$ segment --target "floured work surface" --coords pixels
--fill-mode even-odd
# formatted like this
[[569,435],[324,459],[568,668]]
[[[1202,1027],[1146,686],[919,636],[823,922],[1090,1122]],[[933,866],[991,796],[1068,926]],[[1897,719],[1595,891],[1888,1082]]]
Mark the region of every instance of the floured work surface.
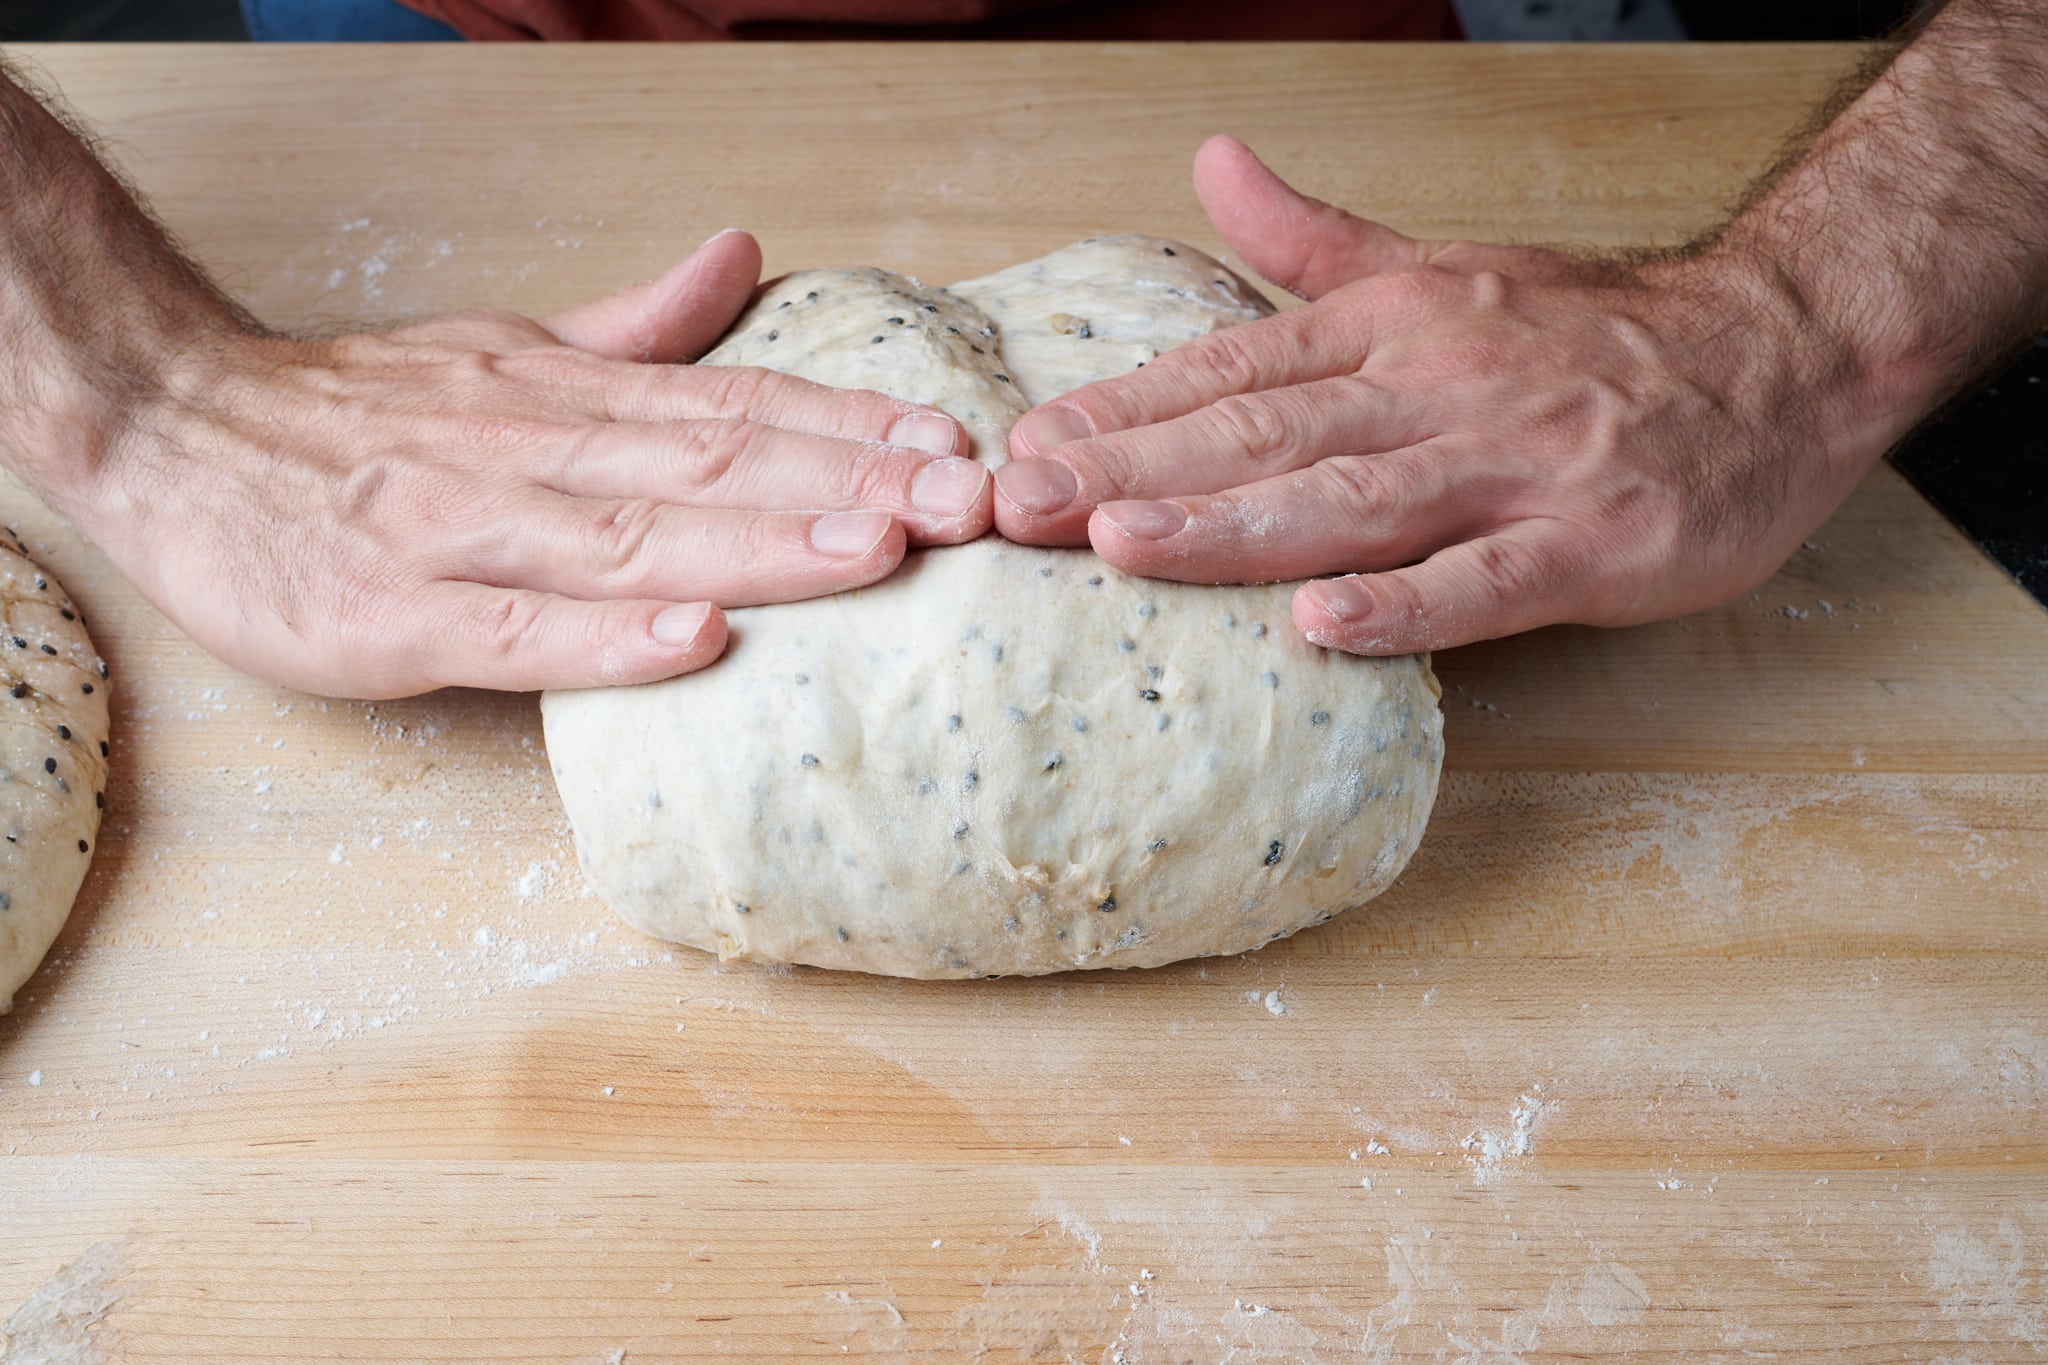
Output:
[[[1424,847],[1398,885],[1363,910],[1241,957],[1129,973],[963,984],[729,965],[640,937],[580,890],[532,699],[458,694],[373,706],[329,705],[241,680],[197,654],[28,498],[4,508],[84,610],[115,677],[114,772],[100,844],[69,928],[0,1027],[0,1324],[40,1294],[119,1334],[123,1362],[262,1360],[609,1362],[953,1359],[1278,1365],[1362,1360],[2038,1362],[2048,1220],[2041,1086],[2048,1059],[2048,619],[1886,470],[1754,597],[1670,626],[1559,631],[1441,655],[1449,762]],[[1093,49],[62,51],[50,67],[179,229],[281,325],[315,312],[379,318],[489,300],[539,313],[637,277],[731,221],[760,230],[774,270],[863,259],[961,280],[1134,221],[1214,250],[1185,185],[1186,154],[1222,117],[1316,194],[1363,205],[1416,233],[1663,239],[1711,216],[1851,54],[1705,46],[1633,50]],[[80,1258],[118,1243],[119,1276],[80,1300]]]

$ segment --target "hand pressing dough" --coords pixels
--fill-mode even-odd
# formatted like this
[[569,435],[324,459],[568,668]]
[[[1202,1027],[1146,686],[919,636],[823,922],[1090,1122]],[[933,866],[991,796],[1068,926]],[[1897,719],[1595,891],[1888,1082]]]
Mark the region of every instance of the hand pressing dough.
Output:
[[34,971],[65,922],[89,864],[103,809],[109,729],[105,666],[95,652],[79,615],[62,590],[17,542],[0,544],[0,688],[0,821],[0,1014],[11,1008],[14,993]]
[[[732,612],[729,656],[703,672],[644,687],[549,693],[542,699],[548,751],[590,885],[640,930],[736,959],[802,963],[916,977],[961,977],[1155,965],[1191,956],[1240,952],[1328,918],[1385,890],[1415,848],[1434,799],[1441,757],[1439,690],[1424,658],[1362,659],[1309,646],[1289,623],[1292,586],[1196,587],[1122,575],[1086,551],[1021,547],[995,537],[912,554],[888,581],[836,597]],[[877,269],[800,272],[770,287],[703,363],[757,365],[936,405],[965,423],[984,462],[1001,464],[1008,425],[1035,403],[1096,379],[1126,372],[1189,338],[1271,312],[1265,301],[1214,260],[1174,242],[1100,238],[944,291]]]

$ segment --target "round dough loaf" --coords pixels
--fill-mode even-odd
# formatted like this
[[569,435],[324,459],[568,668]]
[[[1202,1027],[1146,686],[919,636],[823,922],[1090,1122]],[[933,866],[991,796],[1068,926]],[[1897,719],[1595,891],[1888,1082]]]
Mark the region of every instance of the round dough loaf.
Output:
[[[588,881],[624,918],[646,932],[736,958],[920,977],[962,977],[1156,965],[1189,956],[1239,952],[1328,918],[1385,890],[1413,851],[1434,800],[1441,757],[1439,690],[1425,658],[1364,659],[1312,647],[1290,626],[1291,585],[1208,588],[1124,576],[1086,551],[1026,548],[995,538],[912,554],[892,578],[858,591],[796,604],[732,611],[729,656],[701,673],[643,687],[548,693],[543,701],[547,747]],[[1001,463],[1008,426],[1031,405],[1091,380],[1126,372],[1187,339],[1270,312],[1266,302],[1213,259],[1175,242],[1103,237],[944,291],[876,269],[801,272],[770,287],[704,363],[759,365],[936,405],[964,421],[984,462]]]
[[90,862],[103,808],[109,729],[105,665],[96,654],[77,610],[10,531],[13,544],[0,543],[0,687],[0,816],[0,1014],[11,1008],[14,994],[38,966],[66,920]]

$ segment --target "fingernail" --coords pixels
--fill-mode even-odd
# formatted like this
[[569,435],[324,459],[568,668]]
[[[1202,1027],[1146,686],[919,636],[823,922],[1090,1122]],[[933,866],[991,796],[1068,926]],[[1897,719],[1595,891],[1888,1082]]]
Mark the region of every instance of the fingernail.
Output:
[[1078,494],[1078,485],[1071,471],[1057,462],[1033,459],[1011,462],[999,468],[995,475],[998,489],[1009,503],[1021,511],[1033,515],[1049,515],[1067,508]]
[[1151,501],[1116,501],[1101,504],[1098,510],[1117,530],[1134,539],[1153,541],[1162,540],[1181,532],[1188,522],[1188,513],[1174,503]]
[[667,607],[651,621],[650,634],[657,643],[677,647],[686,646],[695,641],[708,619],[711,609],[710,603],[695,603]]
[[1071,407],[1050,407],[1039,409],[1025,416],[1016,426],[1015,433],[1025,448],[1035,452],[1041,452],[1056,446],[1094,436],[1092,426],[1084,414]]
[[888,444],[915,449],[934,455],[951,456],[957,448],[957,427],[947,418],[932,413],[912,413],[899,418],[889,429],[886,439]]
[[894,519],[887,514],[875,511],[833,513],[822,517],[813,524],[810,539],[815,550],[830,557],[852,559],[866,557],[889,531]]
[[916,473],[911,486],[911,501],[914,507],[925,513],[950,518],[961,516],[977,506],[988,479],[988,470],[976,461],[962,458],[945,458],[928,463]]
[[1305,591],[1331,617],[1340,621],[1354,621],[1370,615],[1375,607],[1369,592],[1356,576],[1312,583]]

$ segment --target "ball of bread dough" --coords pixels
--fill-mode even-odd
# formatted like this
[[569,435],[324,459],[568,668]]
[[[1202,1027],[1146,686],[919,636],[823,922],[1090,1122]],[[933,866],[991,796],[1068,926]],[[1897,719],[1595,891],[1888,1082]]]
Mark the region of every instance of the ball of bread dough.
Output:
[[[732,612],[729,656],[705,671],[651,686],[548,693],[543,702],[548,751],[590,885],[637,928],[734,959],[803,963],[917,977],[959,977],[1155,965],[1194,955],[1238,952],[1326,919],[1385,890],[1413,852],[1433,803],[1442,753],[1438,687],[1424,658],[1363,659],[1310,646],[1290,624],[1291,584],[1214,588],[1127,577],[1084,550],[1025,548],[995,537],[913,553],[889,580],[832,598]],[[830,384],[872,388],[947,409],[967,425],[981,459],[1000,464],[1008,426],[1034,402],[1136,366],[1195,335],[1265,315],[1270,306],[1217,262],[1176,242],[1103,237],[944,291],[880,270],[804,271],[769,288],[704,363],[764,365]]]
[[36,969],[65,922],[87,870],[98,833],[108,762],[107,668],[95,652],[76,607],[11,533],[0,545],[0,832],[0,1014],[11,1008],[15,993]]

